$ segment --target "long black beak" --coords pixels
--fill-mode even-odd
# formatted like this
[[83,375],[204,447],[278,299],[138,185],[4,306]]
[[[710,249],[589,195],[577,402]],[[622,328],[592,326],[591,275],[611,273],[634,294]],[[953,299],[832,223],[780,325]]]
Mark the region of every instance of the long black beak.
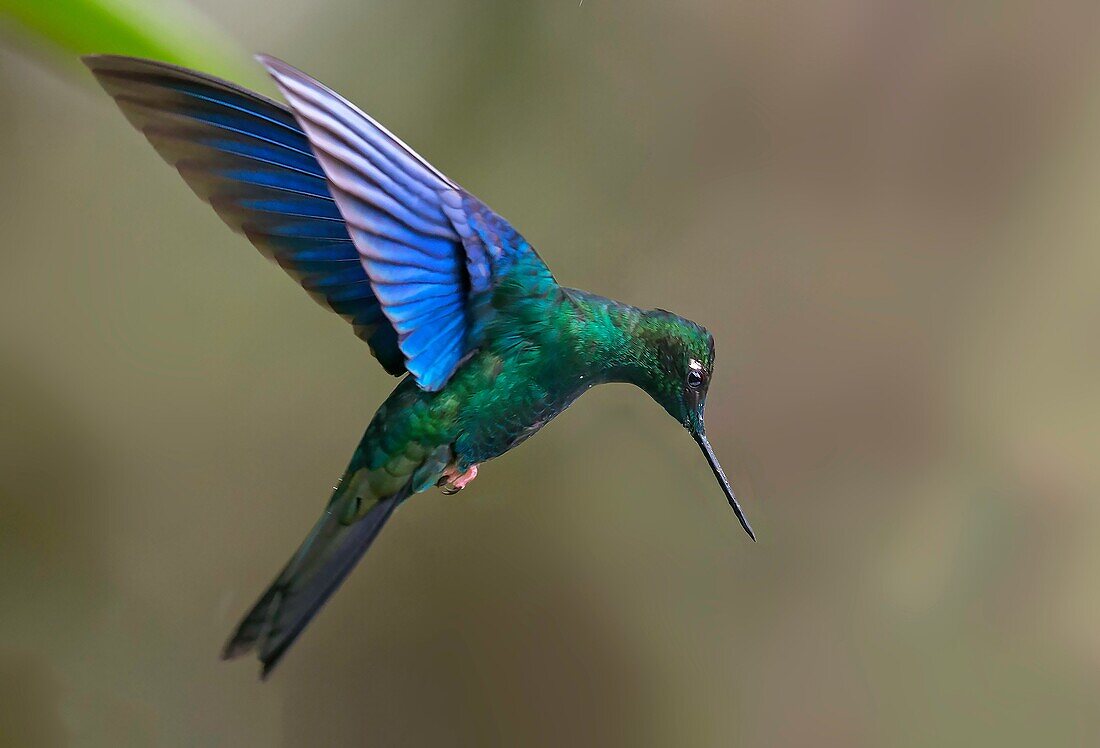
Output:
[[701,431],[693,435],[704,454],[716,478],[721,485],[731,506],[742,526],[755,543],[756,536],[742,509],[704,432]]

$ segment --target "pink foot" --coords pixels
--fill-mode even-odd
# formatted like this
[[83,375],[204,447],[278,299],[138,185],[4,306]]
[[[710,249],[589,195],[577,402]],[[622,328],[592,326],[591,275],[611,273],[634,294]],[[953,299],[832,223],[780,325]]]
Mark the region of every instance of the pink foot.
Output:
[[479,467],[475,464],[470,467],[463,473],[458,473],[453,465],[447,468],[438,484],[443,488],[443,493],[447,495],[452,495],[460,491],[477,477]]

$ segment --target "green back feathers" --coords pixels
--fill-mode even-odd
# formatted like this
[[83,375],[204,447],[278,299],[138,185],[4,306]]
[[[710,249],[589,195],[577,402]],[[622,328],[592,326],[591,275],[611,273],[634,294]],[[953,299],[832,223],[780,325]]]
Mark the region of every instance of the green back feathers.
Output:
[[592,294],[571,289],[566,292],[574,305],[567,322],[573,355],[596,381],[631,383],[643,389],[682,424],[688,416],[684,393],[689,373],[694,368],[703,379],[700,395],[705,395],[715,357],[713,336],[703,327],[689,320],[661,309],[645,310]]

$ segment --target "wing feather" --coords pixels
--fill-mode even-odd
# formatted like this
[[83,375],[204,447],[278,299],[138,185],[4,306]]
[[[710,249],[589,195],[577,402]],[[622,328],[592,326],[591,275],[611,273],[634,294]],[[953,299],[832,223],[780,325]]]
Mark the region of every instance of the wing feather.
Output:
[[[558,286],[528,243],[505,220],[449,179],[368,115],[309,76],[274,58],[259,56],[288,102],[290,108],[225,81],[168,64],[115,56],[93,56],[84,61],[133,124],[223,220],[281,266],[316,300],[347,319],[390,374],[411,373],[421,388],[438,391],[470,352],[483,342],[486,317],[501,313],[500,305],[484,303],[497,283],[522,259],[523,275],[514,277],[538,295]],[[516,298],[515,283],[510,283],[510,298]]]
[[161,156],[176,168],[195,193],[211,205],[229,226],[242,233],[266,256],[276,261],[320,303],[346,318],[390,374],[404,373],[405,363],[394,334],[369,283],[343,217],[331,195],[327,178],[299,124],[285,106],[216,78],[164,63],[116,56],[92,56],[84,61],[133,125],[144,134]]

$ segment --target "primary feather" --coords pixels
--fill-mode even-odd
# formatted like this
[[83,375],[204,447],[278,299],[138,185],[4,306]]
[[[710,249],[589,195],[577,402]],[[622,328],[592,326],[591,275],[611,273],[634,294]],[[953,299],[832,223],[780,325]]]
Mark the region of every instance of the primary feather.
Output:
[[405,373],[404,357],[398,348],[396,332],[383,313],[320,166],[301,127],[285,106],[218,78],[164,63],[117,56],[90,56],[84,60],[106,91],[113,97],[132,124],[145,135],[163,158],[176,168],[198,196],[208,202],[231,228],[246,235],[265,256],[275,260],[319,302],[347,319],[390,374]]
[[360,109],[310,76],[273,57],[258,56],[289,103],[316,154],[382,309],[394,327],[407,368],[423,389],[435,391],[443,387],[461,361],[481,343],[478,333],[487,309],[479,302],[519,255],[536,256],[528,243],[500,217],[449,179]]
[[485,299],[495,283],[521,258],[552,283],[552,276],[523,237],[483,203],[450,180],[367,115],[312,78],[275,58],[260,57],[292,106],[288,107],[219,79],[165,63],[109,55],[85,57],[86,63],[126,115],[201,198],[210,203],[228,225],[247,236],[262,253],[276,261],[318,301],[346,318],[390,374],[411,373],[421,388],[434,391],[444,386],[460,362],[482,342],[480,332],[492,311]]

